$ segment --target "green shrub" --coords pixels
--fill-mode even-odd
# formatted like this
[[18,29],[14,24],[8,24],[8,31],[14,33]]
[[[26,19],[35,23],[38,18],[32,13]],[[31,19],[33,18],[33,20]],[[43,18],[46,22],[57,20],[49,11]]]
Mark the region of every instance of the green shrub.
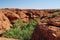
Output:
[[46,18],[50,19],[48,18],[60,17],[60,12],[55,12],[51,14],[52,15]]
[[52,14],[52,17],[55,17],[60,16],[60,13],[58,12],[56,12]]
[[30,23],[27,24],[27,25],[18,21],[17,21],[13,24],[13,28],[9,30],[8,30],[2,34],[4,35],[2,36],[9,38],[13,38],[21,40],[30,40],[32,33],[34,29],[34,26],[41,20],[36,19],[38,20],[31,20]]

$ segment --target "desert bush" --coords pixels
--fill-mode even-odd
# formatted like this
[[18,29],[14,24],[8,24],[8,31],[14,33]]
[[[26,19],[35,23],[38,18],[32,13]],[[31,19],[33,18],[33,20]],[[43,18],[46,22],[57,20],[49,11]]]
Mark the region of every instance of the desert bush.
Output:
[[56,12],[52,14],[52,17],[60,16],[60,12]]
[[60,17],[60,12],[55,12],[51,14],[52,15],[46,18],[50,19],[48,18]]
[[9,38],[13,38],[21,40],[30,40],[32,32],[33,32],[34,28],[34,26],[41,20],[36,19],[38,20],[32,20],[27,24],[22,23],[18,21],[17,21],[13,24],[13,28],[9,30],[8,30],[2,34],[4,35],[2,36]]

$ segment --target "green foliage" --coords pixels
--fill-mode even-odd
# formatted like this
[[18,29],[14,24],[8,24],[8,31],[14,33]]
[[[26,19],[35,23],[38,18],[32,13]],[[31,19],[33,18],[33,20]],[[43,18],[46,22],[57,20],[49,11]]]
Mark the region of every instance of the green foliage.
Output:
[[60,17],[60,12],[55,12],[51,14],[52,15],[46,18],[50,19],[48,18]]
[[41,20],[38,19],[36,20],[31,20],[30,23],[26,24],[22,23],[18,21],[17,21],[13,24],[13,28],[9,30],[8,30],[2,34],[4,35],[2,36],[9,38],[13,38],[21,40],[30,40],[32,33],[34,29],[34,26]]
[[52,14],[52,17],[55,17],[60,16],[60,12],[56,12]]
[[60,16],[60,12],[56,12],[52,14],[52,17],[55,17]]

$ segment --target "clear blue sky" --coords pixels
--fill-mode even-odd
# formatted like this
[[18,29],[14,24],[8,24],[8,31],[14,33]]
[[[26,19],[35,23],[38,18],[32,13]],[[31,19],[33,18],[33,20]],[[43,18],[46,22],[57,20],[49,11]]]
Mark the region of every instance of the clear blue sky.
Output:
[[33,9],[31,8],[36,9],[46,9],[50,8],[48,9],[53,8],[60,8],[60,0],[0,0],[0,8],[23,8],[26,9],[26,8],[30,9],[28,8]]

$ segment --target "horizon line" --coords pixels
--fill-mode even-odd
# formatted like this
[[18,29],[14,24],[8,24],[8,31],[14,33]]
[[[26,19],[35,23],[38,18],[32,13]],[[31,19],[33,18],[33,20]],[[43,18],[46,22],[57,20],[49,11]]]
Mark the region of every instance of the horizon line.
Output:
[[[8,9],[32,9],[43,10],[51,10],[54,9],[52,10],[56,9],[56,10],[60,9],[60,8],[9,8],[8,6]],[[1,9],[6,9],[4,8],[0,8]]]

